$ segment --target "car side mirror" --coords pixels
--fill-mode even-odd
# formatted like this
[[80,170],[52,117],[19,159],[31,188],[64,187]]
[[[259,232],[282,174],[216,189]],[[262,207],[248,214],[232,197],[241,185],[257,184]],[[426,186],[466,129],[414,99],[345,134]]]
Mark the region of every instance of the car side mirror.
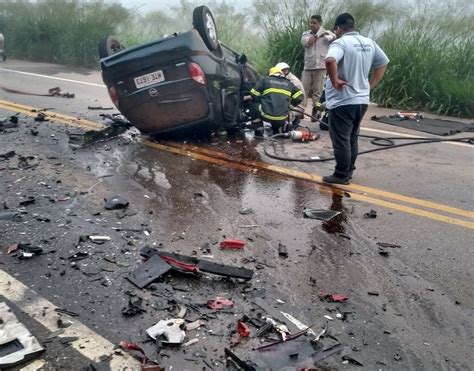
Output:
[[239,58],[239,62],[240,64],[244,65],[246,64],[248,60],[246,55],[244,54],[242,54]]

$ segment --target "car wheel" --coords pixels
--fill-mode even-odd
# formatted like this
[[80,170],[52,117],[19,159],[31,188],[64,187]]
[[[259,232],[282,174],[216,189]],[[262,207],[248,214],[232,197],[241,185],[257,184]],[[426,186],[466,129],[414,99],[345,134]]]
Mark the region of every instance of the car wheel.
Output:
[[193,24],[199,33],[203,40],[207,46],[211,51],[217,50],[219,48],[219,44],[216,24],[213,16],[209,9],[205,6],[199,6],[194,9],[193,14]]
[[100,59],[102,59],[119,52],[125,49],[125,47],[113,36],[109,36],[100,40],[98,44],[98,51]]

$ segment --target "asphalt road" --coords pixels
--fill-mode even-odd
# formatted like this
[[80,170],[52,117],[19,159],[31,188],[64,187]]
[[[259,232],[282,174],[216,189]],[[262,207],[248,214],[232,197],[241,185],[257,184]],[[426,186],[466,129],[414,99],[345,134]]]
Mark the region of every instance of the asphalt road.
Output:
[[[246,134],[234,137],[213,137],[197,142],[154,143],[132,131],[119,138],[74,151],[68,144],[68,128],[62,123],[37,123],[32,118],[37,114],[26,109],[20,116],[20,127],[0,134],[0,154],[14,149],[17,154],[36,156],[30,169],[19,169],[17,157],[0,162],[2,199],[12,210],[24,196],[35,196],[35,203],[24,207],[23,222],[0,221],[2,288],[0,293],[37,338],[43,343],[56,328],[38,308],[57,306],[79,313],[74,328],[79,339],[66,348],[58,336],[46,343],[47,350],[40,359],[42,369],[81,369],[100,355],[114,354],[110,347],[122,340],[138,342],[168,369],[223,369],[223,348],[233,341],[230,335],[242,313],[252,317],[259,313],[283,320],[280,310],[292,314],[305,324],[314,325],[317,333],[327,321],[332,336],[347,346],[345,351],[364,364],[363,369],[468,370],[474,362],[472,317],[474,310],[472,230],[474,152],[472,146],[447,143],[412,146],[360,156],[352,185],[340,191],[321,185],[320,176],[331,173],[333,163],[300,163],[272,160],[263,153],[263,142]],[[116,112],[89,110],[89,106],[112,107],[98,72],[12,60],[0,65],[0,117],[14,114],[5,102],[43,109],[100,123],[99,113]],[[208,242],[216,262],[246,266],[256,271],[248,286],[231,281],[174,275],[157,285],[157,292],[136,289],[122,277],[140,263],[139,248],[144,244],[162,243],[165,250],[200,256],[202,244]],[[165,317],[170,319],[181,306],[188,307],[187,319],[206,318],[207,326],[187,333],[188,339],[197,337],[199,342],[184,349],[165,348],[158,353],[143,331]],[[269,148],[287,156],[329,156],[331,146],[325,131],[317,142],[301,144],[283,141]],[[425,134],[369,121],[372,114],[394,113],[371,106],[363,125],[363,134],[386,136],[413,135],[431,137]],[[55,252],[20,261],[6,254],[6,246],[25,241]],[[126,197],[134,214],[121,219],[103,208],[103,198],[116,193]],[[73,266],[67,258],[76,252],[79,235],[109,235],[112,240],[102,245],[87,243],[79,247],[91,255]],[[231,313],[210,313],[198,305],[219,293],[232,298],[236,305]],[[130,318],[121,314],[130,290],[146,299],[146,312]],[[304,206],[343,211],[329,223],[302,218]],[[227,237],[241,238],[247,243],[243,251],[219,251],[217,243]],[[348,294],[349,300],[343,303],[328,303],[319,299],[319,291]],[[323,366],[354,370],[359,366],[342,363],[341,353],[326,359]],[[235,345],[234,352],[251,359],[254,355],[250,348],[259,342],[254,339]],[[74,99],[38,96],[57,86],[75,95]],[[385,257],[379,254],[376,242],[400,244]],[[129,360],[123,355],[113,355],[112,369],[122,369]],[[277,255],[279,242],[288,248],[289,258],[284,260]],[[361,138],[361,150],[373,148],[369,141]],[[36,307],[26,305],[25,297],[36,297]],[[378,213],[374,220],[363,216],[372,209]],[[253,208],[253,214],[240,215],[240,208]],[[336,318],[336,313],[348,312],[345,322]],[[324,349],[333,345],[327,336],[322,343]],[[22,284],[37,293],[17,294],[27,290]],[[163,287],[171,291],[172,304]]]

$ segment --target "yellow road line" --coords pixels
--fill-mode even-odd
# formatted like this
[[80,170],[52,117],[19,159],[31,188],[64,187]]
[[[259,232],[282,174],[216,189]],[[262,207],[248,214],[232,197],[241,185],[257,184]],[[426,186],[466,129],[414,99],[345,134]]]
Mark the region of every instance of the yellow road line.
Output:
[[[54,310],[58,308],[52,303],[39,295],[34,291],[3,270],[0,270],[0,295],[4,297],[18,307],[31,318],[39,323],[49,331],[54,333],[58,328],[57,323],[58,313]],[[98,361],[101,356],[108,355],[111,357],[109,365],[112,370],[123,371],[137,371],[141,370],[140,363],[125,353],[120,356],[115,353],[113,344],[83,324],[75,319],[69,319],[73,322],[72,325],[64,329],[64,333],[60,336],[69,337],[78,337],[78,339],[71,342],[71,347],[88,359]]]
[[[467,221],[437,214],[430,212],[370,197],[366,194],[385,198],[452,214],[470,218],[474,218],[474,212],[432,202],[355,184],[345,186],[337,186],[338,189],[351,192],[352,198],[374,204],[387,207],[420,216],[469,228],[474,228],[474,223]],[[142,143],[148,146],[174,153],[191,156],[198,159],[246,171],[251,167],[307,181],[323,184],[321,176],[258,161],[236,159],[225,153],[191,145],[171,143],[165,145],[146,140]],[[48,117],[57,122],[93,130],[105,127],[99,123],[94,122],[56,113],[49,113]],[[25,114],[34,117],[37,110],[31,107],[0,100],[0,108]]]
[[[82,128],[86,128],[90,130],[95,130],[103,128],[102,124],[91,121],[85,119],[77,118],[54,112],[43,111],[45,114],[47,119],[53,120],[59,123],[77,127]],[[32,117],[36,117],[39,110],[35,108],[14,103],[8,102],[9,101],[0,100],[0,108],[10,111],[14,112],[18,112]]]
[[[430,219],[471,229],[474,229],[474,223],[464,220],[458,219],[403,205],[370,197],[356,193],[351,193],[351,198],[355,200],[377,205]],[[143,143],[147,146],[173,153],[191,157],[197,159],[246,171],[252,171],[252,164],[234,162],[221,158],[217,158],[191,151],[186,149],[145,140]],[[296,177],[285,172],[280,172],[281,168],[270,165],[263,168],[253,167],[253,169],[259,169],[265,171],[275,172],[285,176]],[[306,178],[298,177],[298,179],[313,181],[318,178],[317,183],[321,183],[321,177],[310,174],[306,174],[311,177]]]
[[[355,184],[351,184],[347,186],[338,185],[337,188],[350,192],[354,191],[390,199],[428,208],[452,214],[470,218],[474,218],[474,212],[424,200],[398,194],[373,188]],[[266,163],[252,160],[241,160],[246,163],[257,168],[262,168],[292,177],[306,180],[318,183],[323,183],[321,176]],[[205,148],[187,144],[175,143],[169,143],[170,145],[187,149],[190,151],[201,153],[209,156],[216,157],[232,161],[239,161],[228,154]]]

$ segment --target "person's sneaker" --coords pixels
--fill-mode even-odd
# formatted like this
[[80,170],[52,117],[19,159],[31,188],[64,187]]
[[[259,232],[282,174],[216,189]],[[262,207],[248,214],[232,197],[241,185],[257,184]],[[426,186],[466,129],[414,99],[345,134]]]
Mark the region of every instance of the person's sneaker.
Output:
[[322,178],[322,179],[324,183],[335,184],[347,185],[351,182],[349,182],[349,178],[341,178],[334,175],[329,175],[331,176],[326,176]]

